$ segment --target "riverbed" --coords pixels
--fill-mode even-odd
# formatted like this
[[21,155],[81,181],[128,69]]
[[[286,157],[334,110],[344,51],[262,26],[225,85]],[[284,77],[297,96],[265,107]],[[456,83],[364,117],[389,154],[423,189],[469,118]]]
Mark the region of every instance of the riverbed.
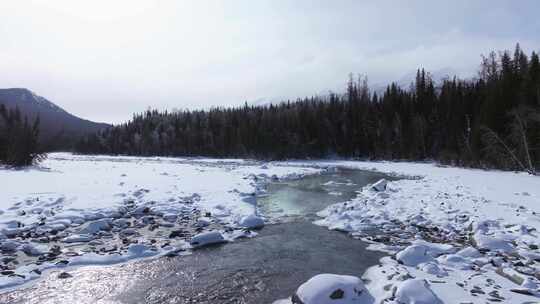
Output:
[[376,264],[383,254],[368,250],[365,242],[351,238],[347,234],[311,224],[317,212],[332,204],[352,199],[364,185],[372,183],[385,176],[381,174],[349,169],[337,169],[327,173],[308,176],[301,179],[276,181],[266,184],[266,192],[257,198],[258,210],[268,223],[255,238],[239,240],[232,243],[199,249],[190,255],[138,261],[115,266],[89,266],[68,271],[72,277],[65,279],[58,279],[59,271],[53,271],[43,279],[27,287],[0,295],[1,302],[12,303],[179,303],[268,303],[291,295],[299,285],[314,275],[321,273],[346,274],[360,276],[367,268]]

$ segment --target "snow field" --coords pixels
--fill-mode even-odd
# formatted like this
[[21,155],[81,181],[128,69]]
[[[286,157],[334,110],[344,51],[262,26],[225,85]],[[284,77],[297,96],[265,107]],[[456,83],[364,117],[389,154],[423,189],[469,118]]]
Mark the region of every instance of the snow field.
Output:
[[320,211],[316,224],[349,233],[370,243],[372,249],[388,252],[390,256],[384,258],[359,278],[327,274],[316,276],[299,287],[294,297],[279,303],[376,303],[477,303],[495,302],[514,303],[539,302],[540,244],[538,236],[540,225],[540,178],[521,173],[440,167],[429,163],[366,162],[350,161],[308,161],[260,163],[243,160],[233,160],[88,156],[54,153],[41,167],[21,171],[0,170],[0,184],[4,186],[0,194],[0,287],[12,287],[36,278],[47,269],[69,266],[118,263],[138,258],[187,253],[195,247],[231,241],[237,238],[254,236],[252,229],[261,228],[265,223],[256,211],[256,195],[264,192],[263,183],[268,180],[300,177],[339,167],[371,170],[406,177],[396,181],[383,181],[358,189],[358,197],[350,201],[336,204]]

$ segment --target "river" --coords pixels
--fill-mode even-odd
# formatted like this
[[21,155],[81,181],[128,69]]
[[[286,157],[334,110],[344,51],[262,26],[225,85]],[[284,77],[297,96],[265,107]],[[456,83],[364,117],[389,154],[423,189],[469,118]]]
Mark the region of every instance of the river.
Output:
[[267,193],[257,198],[259,210],[268,220],[269,224],[264,227],[256,238],[240,240],[228,244],[199,249],[190,255],[138,261],[120,265],[83,267],[70,271],[73,277],[63,281],[51,274],[28,287],[3,294],[0,298],[9,303],[271,303],[275,300],[290,296],[300,284],[316,274],[323,273],[346,274],[360,276],[369,267],[377,263],[382,254],[378,252],[367,250],[364,242],[351,238],[345,233],[330,230],[312,224],[317,212],[331,204],[352,199],[361,187],[387,176],[371,172],[343,169],[339,169],[330,173],[310,176],[298,180],[273,182],[267,185]]

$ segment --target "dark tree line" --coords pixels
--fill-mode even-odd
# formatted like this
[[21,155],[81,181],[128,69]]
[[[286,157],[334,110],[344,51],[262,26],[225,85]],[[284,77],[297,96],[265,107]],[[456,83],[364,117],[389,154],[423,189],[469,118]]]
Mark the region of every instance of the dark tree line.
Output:
[[332,94],[284,102],[278,105],[258,106],[246,105],[234,108],[216,108],[206,111],[190,111],[162,112],[151,110],[135,115],[131,121],[81,139],[76,146],[76,151],[83,153],[184,156],[249,157],[270,159],[340,157],[378,159],[435,160],[456,165],[524,170],[533,172],[540,167],[540,66],[538,54],[534,52],[528,57],[517,44],[514,52],[493,53],[483,58],[478,77],[470,80],[447,79],[436,85],[428,72],[419,69],[415,80],[410,89],[403,89],[392,83],[380,94],[370,92],[365,78],[354,79],[351,75],[345,95]]
[[8,109],[2,104],[0,104],[0,164],[12,166],[24,166],[31,165],[43,158],[43,155],[40,153],[38,141],[39,129],[39,117],[30,123],[27,118],[22,116],[18,108],[12,109]]

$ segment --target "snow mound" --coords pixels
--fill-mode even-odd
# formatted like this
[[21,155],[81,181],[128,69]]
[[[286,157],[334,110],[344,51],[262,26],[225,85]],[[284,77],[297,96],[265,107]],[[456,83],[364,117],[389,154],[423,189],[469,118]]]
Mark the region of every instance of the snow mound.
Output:
[[264,225],[264,220],[261,218],[253,214],[250,214],[250,215],[242,217],[239,222],[239,226],[252,229],[258,229],[263,227]]
[[206,232],[195,235],[191,240],[190,244],[194,247],[201,247],[213,244],[216,244],[226,242],[226,241],[221,232],[217,231],[208,231],[210,232]]
[[360,278],[352,276],[331,274],[320,274],[313,277],[299,287],[292,299],[292,303],[315,304],[343,304],[366,303],[373,303],[373,297],[369,294]]
[[411,279],[407,280],[400,284],[396,292],[396,302],[402,304],[441,304],[443,303],[434,293],[430,288],[428,282],[424,280],[420,279]]

